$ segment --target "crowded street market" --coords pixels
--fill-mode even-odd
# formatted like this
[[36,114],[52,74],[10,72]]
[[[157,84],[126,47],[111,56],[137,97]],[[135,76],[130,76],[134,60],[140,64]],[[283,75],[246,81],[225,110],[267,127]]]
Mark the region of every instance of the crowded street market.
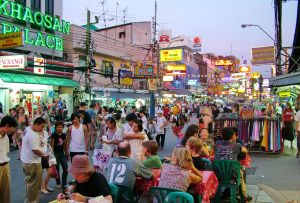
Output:
[[[0,203],[78,203],[131,203],[135,202],[176,203],[252,203],[300,203],[299,187],[300,133],[300,2],[296,0],[234,1],[172,1],[172,5],[166,1],[96,1],[12,0],[2,0],[0,4],[1,33],[0,38]],[[261,24],[243,24],[244,22],[257,22]],[[275,34],[269,30],[275,24]]]

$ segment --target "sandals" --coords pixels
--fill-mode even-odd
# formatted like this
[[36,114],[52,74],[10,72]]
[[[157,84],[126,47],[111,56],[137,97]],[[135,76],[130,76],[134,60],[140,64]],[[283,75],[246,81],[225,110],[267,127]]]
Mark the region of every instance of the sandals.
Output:
[[53,192],[55,190],[52,188],[47,188],[45,189],[49,192]]

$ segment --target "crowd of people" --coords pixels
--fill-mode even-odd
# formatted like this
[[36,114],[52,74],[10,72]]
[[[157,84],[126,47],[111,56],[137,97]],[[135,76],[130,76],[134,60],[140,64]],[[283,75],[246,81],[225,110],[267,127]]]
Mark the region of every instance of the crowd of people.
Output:
[[[105,107],[92,102],[88,108],[86,102],[81,102],[79,106],[67,121],[65,104],[60,98],[48,106],[38,105],[36,109],[29,114],[22,105],[12,108],[9,116],[2,116],[0,127],[0,181],[5,184],[0,184],[0,202],[10,202],[10,173],[8,152],[14,147],[18,148],[24,171],[26,187],[26,202],[39,202],[40,193],[47,194],[55,190],[48,185],[50,178],[56,179],[56,187],[64,191],[68,186],[68,173],[72,174],[75,180],[72,192],[59,194],[58,199],[70,198],[76,201],[88,202],[91,197],[97,202],[97,198],[102,201],[113,202],[108,183],[109,182],[128,187],[135,191],[134,187],[138,177],[148,180],[159,178],[159,187],[175,189],[186,192],[191,184],[196,184],[202,181],[201,171],[211,170],[211,160],[239,160],[244,158],[248,151],[238,139],[238,130],[234,128],[223,127],[221,137],[214,137],[214,121],[220,113],[239,112],[238,105],[233,105],[232,108],[219,106],[214,104],[204,105],[198,103],[176,102],[172,108],[168,105],[160,105],[156,107],[155,118],[148,117],[147,108],[137,109],[134,105],[129,112],[125,105],[120,108]],[[274,113],[282,116],[283,126],[283,139],[293,141],[297,132],[298,149],[297,158],[299,158],[300,140],[300,102],[295,105],[297,110],[296,114],[290,104],[286,104],[285,110],[280,111],[270,105],[262,109],[262,115],[269,116]],[[110,154],[106,166],[99,171],[91,165],[88,156],[91,151],[98,148],[105,148]],[[158,157],[158,151],[164,149],[166,138],[166,129],[170,125],[173,135],[177,137],[176,145],[170,157]],[[247,195],[244,178],[242,182],[242,192],[245,199],[249,201],[251,197]],[[160,169],[160,174],[154,173],[152,169]],[[245,171],[243,166],[240,172],[243,178]],[[68,169],[68,161],[72,163]],[[43,172],[47,172],[43,180]],[[196,117],[196,122],[192,121]],[[60,167],[62,171],[60,176]]]

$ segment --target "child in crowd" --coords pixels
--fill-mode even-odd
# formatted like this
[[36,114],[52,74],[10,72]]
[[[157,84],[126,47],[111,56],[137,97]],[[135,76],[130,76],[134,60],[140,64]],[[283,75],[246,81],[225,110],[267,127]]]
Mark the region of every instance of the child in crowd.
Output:
[[[248,152],[246,148],[242,147],[239,143],[236,143],[237,137],[235,133],[234,132],[233,128],[225,127],[227,128],[223,128],[222,133],[222,140],[220,140],[216,141],[214,148],[215,154],[215,160],[233,160],[237,161],[238,159],[238,154],[242,153],[246,153]],[[245,182],[243,178],[244,171],[240,171],[241,176],[241,180],[242,190],[244,197],[246,201],[251,201],[252,199],[253,198],[247,195],[246,186]]]
[[202,142],[205,149],[209,152],[209,156],[215,155],[214,154],[214,142],[213,140],[209,138],[209,132],[207,128],[202,128],[199,133],[200,134],[200,138]]
[[185,147],[186,147],[191,154],[194,166],[200,171],[209,170],[209,167],[207,163],[201,156],[203,154],[207,156],[209,156],[209,155],[208,151],[204,148],[200,138],[194,137],[192,137],[188,139],[188,140]]
[[144,158],[144,159],[142,162],[146,168],[151,169],[161,169],[162,163],[159,156],[157,154],[158,149],[158,145],[155,141],[149,140],[151,141],[146,141],[142,143],[142,151]]

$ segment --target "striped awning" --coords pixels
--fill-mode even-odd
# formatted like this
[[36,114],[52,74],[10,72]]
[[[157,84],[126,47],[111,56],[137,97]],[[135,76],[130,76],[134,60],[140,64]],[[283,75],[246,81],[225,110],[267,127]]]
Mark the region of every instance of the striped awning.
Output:
[[291,85],[295,85],[300,84],[300,72],[294,72],[296,73],[291,73],[282,75],[275,77],[269,79],[269,83],[271,87],[278,87]]

